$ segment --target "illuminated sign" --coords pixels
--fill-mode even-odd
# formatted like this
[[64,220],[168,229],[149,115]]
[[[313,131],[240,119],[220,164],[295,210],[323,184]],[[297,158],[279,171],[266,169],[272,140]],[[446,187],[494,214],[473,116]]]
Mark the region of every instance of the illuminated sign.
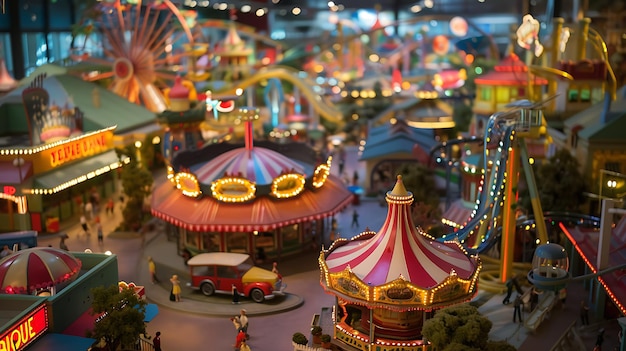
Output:
[[47,310],[44,305],[42,305],[18,322],[7,329],[7,331],[0,335],[0,351],[16,351],[23,350],[39,336],[43,334],[48,329]]
[[52,149],[50,153],[50,162],[53,168],[67,162],[96,154],[108,149],[107,139],[105,133],[101,133],[82,138],[75,141],[68,142]]
[[3,188],[3,192],[8,195],[14,195],[16,192],[16,188],[12,186],[4,186]]

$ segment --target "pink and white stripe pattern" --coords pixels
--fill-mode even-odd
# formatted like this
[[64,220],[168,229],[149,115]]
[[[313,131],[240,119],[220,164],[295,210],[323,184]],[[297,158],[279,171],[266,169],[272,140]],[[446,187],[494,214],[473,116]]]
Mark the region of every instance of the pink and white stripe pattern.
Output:
[[420,288],[427,289],[437,286],[445,280],[454,271],[461,279],[469,279],[477,269],[477,260],[469,257],[459,244],[455,242],[440,243],[430,238],[414,226],[411,215],[411,205],[414,196],[403,187],[402,180],[398,179],[393,191],[387,193],[387,201],[389,205],[387,217],[380,231],[375,235],[366,239],[356,237],[350,240],[347,244],[339,246],[327,255],[326,262],[329,273],[336,273],[348,268],[363,282],[373,287],[389,283],[401,277]]
[[48,288],[64,282],[73,280],[77,278],[82,266],[82,262],[66,251],[54,248],[45,248],[37,247],[18,251],[8,256],[0,261],[0,294],[28,294],[39,289]]
[[285,171],[293,173],[304,174],[305,170],[301,165],[277,152],[265,148],[257,147],[251,149],[239,148],[224,153],[199,168],[194,172],[200,183],[204,184],[208,184],[227,175],[230,176],[240,176],[256,184],[263,185],[271,184],[274,178],[275,178]]

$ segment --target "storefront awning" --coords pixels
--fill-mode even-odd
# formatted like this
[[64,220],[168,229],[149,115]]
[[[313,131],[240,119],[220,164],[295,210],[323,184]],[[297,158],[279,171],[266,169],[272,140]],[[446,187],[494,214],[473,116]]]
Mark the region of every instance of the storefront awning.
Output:
[[28,348],[29,351],[46,351],[53,350],[76,351],[86,351],[92,346],[95,341],[95,339],[62,334],[49,333],[45,335],[39,340],[37,341]]
[[292,198],[276,200],[266,196],[260,197],[249,203],[223,203],[213,199],[210,195],[200,199],[192,198],[184,195],[168,181],[164,182],[153,191],[152,200],[152,214],[177,226],[193,231],[222,231],[226,232],[245,231],[267,231],[288,225],[324,218],[335,214],[352,202],[354,195],[346,188],[338,177],[330,175],[325,183],[320,189],[314,190],[307,189],[299,195]]
[[114,149],[101,154],[73,163],[70,165],[53,170],[35,178],[34,185],[32,192],[36,194],[47,193],[49,194],[58,192],[87,180],[106,173],[121,166],[122,165]]

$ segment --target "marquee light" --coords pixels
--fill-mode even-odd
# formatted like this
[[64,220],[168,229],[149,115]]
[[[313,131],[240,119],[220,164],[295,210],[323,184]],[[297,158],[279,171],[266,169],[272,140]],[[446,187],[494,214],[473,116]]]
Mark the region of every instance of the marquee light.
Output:
[[87,173],[65,182],[52,188],[40,188],[24,189],[24,193],[30,194],[41,195],[47,195],[54,194],[76,185],[94,177],[104,174],[118,168],[122,166],[122,163],[126,164],[127,163],[125,159],[122,162],[118,161],[102,167],[93,171]]
[[301,174],[290,173],[281,175],[273,180],[271,187],[271,195],[277,198],[288,198],[296,196],[302,192],[304,188],[305,182],[305,178]]
[[235,203],[236,202],[246,202],[255,198],[256,188],[255,184],[246,179],[238,177],[226,177],[213,181],[211,186],[212,196],[219,201]]
[[330,173],[330,168],[332,164],[332,156],[329,156],[325,164],[321,164],[316,168],[314,172],[312,185],[316,188],[320,188],[323,186],[327,179]]
[[197,178],[194,174],[185,172],[179,172],[174,177],[174,181],[178,189],[186,196],[193,197],[199,197],[202,193]]
[[36,154],[43,151],[47,150],[66,144],[70,143],[74,143],[80,140],[89,138],[95,135],[105,132],[114,130],[118,126],[116,125],[114,126],[95,131],[90,133],[86,133],[77,137],[69,139],[54,142],[31,147],[26,147],[6,149],[0,149],[0,156],[13,155],[29,155]]

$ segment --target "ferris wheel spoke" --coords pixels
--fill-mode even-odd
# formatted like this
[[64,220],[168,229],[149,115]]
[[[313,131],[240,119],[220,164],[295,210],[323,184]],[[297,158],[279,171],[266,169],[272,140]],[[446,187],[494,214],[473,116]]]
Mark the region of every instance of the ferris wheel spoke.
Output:
[[[138,31],[136,31],[136,34],[142,41],[146,32],[146,29],[149,23],[150,23],[149,19],[150,17],[149,15],[150,11],[150,10],[149,7],[145,16],[143,16],[141,23],[141,29]],[[151,21],[154,22],[156,21]]]
[[[169,23],[170,18],[171,20],[172,14],[170,13],[169,12],[164,22],[158,29],[155,34],[154,32],[149,36],[149,40],[146,47],[152,47],[157,39],[160,38],[161,34],[162,34],[166,27],[165,23]],[[157,22],[156,20],[153,22]]]
[[111,48],[115,53],[114,57],[119,56],[124,52],[124,48],[123,43],[118,40],[124,40],[123,34],[120,36],[118,31],[112,20],[112,16],[107,15],[105,19],[106,19],[108,23],[101,25],[104,36],[107,38],[107,41]]
[[84,74],[82,78],[87,81],[95,81],[110,78],[114,76],[114,73],[111,71],[107,72],[103,72],[95,75],[86,75]]

